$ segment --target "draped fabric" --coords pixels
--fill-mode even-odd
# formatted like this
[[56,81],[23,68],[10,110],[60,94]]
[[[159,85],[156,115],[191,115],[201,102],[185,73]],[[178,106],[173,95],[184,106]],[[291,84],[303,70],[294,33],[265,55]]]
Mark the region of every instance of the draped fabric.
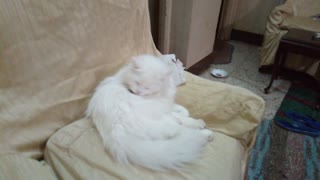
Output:
[[240,0],[223,0],[222,3],[222,8],[221,10],[219,24],[217,32],[218,32],[217,37],[220,40],[230,40],[231,33],[234,21],[235,21],[237,11],[238,1]]

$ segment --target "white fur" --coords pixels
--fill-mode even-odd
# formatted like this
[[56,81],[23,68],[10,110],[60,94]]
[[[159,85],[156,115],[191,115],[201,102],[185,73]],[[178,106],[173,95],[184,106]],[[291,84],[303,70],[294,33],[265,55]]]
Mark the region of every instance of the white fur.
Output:
[[119,161],[126,164],[133,163],[149,169],[158,170],[176,169],[187,163],[196,159],[204,147],[213,137],[212,131],[205,129],[205,123],[201,120],[196,120],[190,117],[188,111],[183,107],[174,103],[176,88],[172,79],[170,67],[164,62],[157,57],[149,55],[143,55],[134,58],[128,65],[124,67],[115,75],[102,81],[96,90],[90,102],[86,113],[88,117],[91,117],[98,131],[101,136],[106,149]]

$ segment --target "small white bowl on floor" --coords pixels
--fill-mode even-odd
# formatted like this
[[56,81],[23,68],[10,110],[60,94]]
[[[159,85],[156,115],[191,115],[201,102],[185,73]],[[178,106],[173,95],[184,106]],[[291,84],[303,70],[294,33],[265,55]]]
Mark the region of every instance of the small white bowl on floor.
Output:
[[211,74],[215,77],[219,78],[223,78],[228,76],[228,74],[225,70],[219,69],[213,69],[211,72]]

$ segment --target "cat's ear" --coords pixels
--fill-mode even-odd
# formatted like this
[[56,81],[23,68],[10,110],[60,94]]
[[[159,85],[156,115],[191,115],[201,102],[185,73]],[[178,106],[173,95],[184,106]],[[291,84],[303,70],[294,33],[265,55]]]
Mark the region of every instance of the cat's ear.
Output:
[[167,70],[167,71],[163,77],[162,76],[162,80],[166,80],[167,78],[172,76],[173,75],[173,71],[172,68],[169,67]]
[[131,67],[133,70],[138,72],[141,71],[141,65],[139,61],[139,58],[137,57],[132,57],[131,60],[130,65],[131,63]]

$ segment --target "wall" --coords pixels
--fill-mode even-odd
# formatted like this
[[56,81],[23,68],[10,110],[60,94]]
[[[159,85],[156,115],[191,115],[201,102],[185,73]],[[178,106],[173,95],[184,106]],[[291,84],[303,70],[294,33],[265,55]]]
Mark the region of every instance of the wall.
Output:
[[263,35],[265,30],[266,23],[269,15],[274,7],[281,1],[277,0],[241,0],[238,2],[237,15],[234,24],[233,28],[235,29],[244,31]]
[[159,48],[162,53],[175,53],[187,68],[198,62],[212,52],[214,43],[218,19],[220,10],[221,0],[162,0],[160,3],[160,21]]

